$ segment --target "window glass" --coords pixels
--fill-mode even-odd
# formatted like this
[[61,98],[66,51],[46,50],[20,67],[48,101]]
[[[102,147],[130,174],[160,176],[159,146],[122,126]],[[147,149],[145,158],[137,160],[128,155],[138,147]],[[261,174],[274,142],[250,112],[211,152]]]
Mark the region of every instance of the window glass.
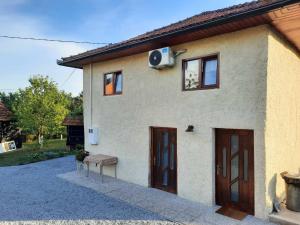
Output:
[[112,95],[114,93],[113,82],[113,74],[106,74],[105,77],[105,94],[108,95]]
[[185,64],[185,72],[184,70],[185,78],[185,89],[194,89],[198,88],[200,83],[199,82],[199,60],[190,60],[192,61],[187,61]]
[[121,93],[122,91],[122,73],[118,73],[116,74],[115,87],[116,93]]
[[218,62],[217,59],[208,59],[210,60],[205,60],[203,61],[204,75],[204,85],[207,86],[212,85],[216,85],[217,83],[217,66]]
[[113,73],[109,73],[104,75],[104,95],[110,95],[121,94],[122,92],[122,84],[123,76],[121,72],[115,72]]

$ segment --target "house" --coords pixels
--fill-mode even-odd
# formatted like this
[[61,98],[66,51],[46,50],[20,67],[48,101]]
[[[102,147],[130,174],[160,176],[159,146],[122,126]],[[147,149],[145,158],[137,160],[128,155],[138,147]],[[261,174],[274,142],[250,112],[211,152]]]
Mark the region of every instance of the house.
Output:
[[[284,182],[280,177],[280,172],[287,171],[297,173],[300,167],[300,17],[300,0],[261,0],[203,13],[124,41],[58,60],[59,65],[83,69],[85,139],[88,140],[88,128],[99,128],[98,145],[92,145],[86,140],[85,147],[92,155],[101,153],[119,157],[117,172],[120,179],[174,193],[184,198],[210,205],[228,205],[261,218],[267,218],[273,207],[273,203],[284,198]],[[148,63],[159,63],[161,55],[155,53],[149,62],[149,51],[162,48],[167,53],[169,49],[163,47],[169,47],[174,53],[175,66],[158,69],[149,67]],[[109,175],[113,175],[113,169],[109,168],[103,172]]]
[[0,144],[4,136],[8,131],[8,128],[10,124],[12,114],[0,100]]
[[84,131],[83,116],[69,116],[65,118],[62,124],[67,127],[67,138],[66,145],[70,150],[75,149],[77,145],[84,145]]

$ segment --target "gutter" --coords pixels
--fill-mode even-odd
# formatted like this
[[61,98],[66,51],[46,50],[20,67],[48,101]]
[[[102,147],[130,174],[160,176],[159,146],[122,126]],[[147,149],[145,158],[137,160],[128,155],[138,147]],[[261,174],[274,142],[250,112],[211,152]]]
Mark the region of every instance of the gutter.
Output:
[[282,0],[284,1],[279,1],[259,8],[250,10],[232,15],[227,16],[217,19],[188,27],[175,31],[170,32],[153,37],[147,38],[143,40],[132,43],[126,44],[123,46],[118,47],[118,46],[99,52],[92,53],[89,55],[81,57],[80,56],[68,57],[72,59],[61,60],[57,60],[57,64],[60,65],[65,66],[65,64],[74,62],[80,60],[86,59],[95,56],[100,55],[104,55],[113,52],[122,50],[133,47],[153,41],[172,36],[183,34],[187,32],[192,32],[197,30],[204,29],[223,24],[239,19],[242,19],[246,17],[252,16],[256,16],[270,11],[276,9],[289,5],[296,3],[300,3],[300,0]]

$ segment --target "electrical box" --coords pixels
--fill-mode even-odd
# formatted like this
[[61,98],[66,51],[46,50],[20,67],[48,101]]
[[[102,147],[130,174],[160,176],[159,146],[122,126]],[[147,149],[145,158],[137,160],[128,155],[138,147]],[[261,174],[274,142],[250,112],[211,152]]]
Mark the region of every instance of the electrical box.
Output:
[[89,128],[88,131],[89,143],[92,145],[96,145],[98,144],[99,134],[99,129],[94,127],[93,128]]

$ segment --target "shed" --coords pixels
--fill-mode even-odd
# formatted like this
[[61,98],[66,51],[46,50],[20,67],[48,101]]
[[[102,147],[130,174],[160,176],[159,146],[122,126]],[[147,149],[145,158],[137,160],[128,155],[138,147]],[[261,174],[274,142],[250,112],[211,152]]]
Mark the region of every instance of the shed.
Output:
[[0,100],[0,143],[6,131],[9,126],[11,119],[12,114]]
[[75,149],[76,145],[84,145],[84,131],[83,116],[69,116],[65,118],[62,124],[67,127],[67,140],[66,144],[69,149]]

